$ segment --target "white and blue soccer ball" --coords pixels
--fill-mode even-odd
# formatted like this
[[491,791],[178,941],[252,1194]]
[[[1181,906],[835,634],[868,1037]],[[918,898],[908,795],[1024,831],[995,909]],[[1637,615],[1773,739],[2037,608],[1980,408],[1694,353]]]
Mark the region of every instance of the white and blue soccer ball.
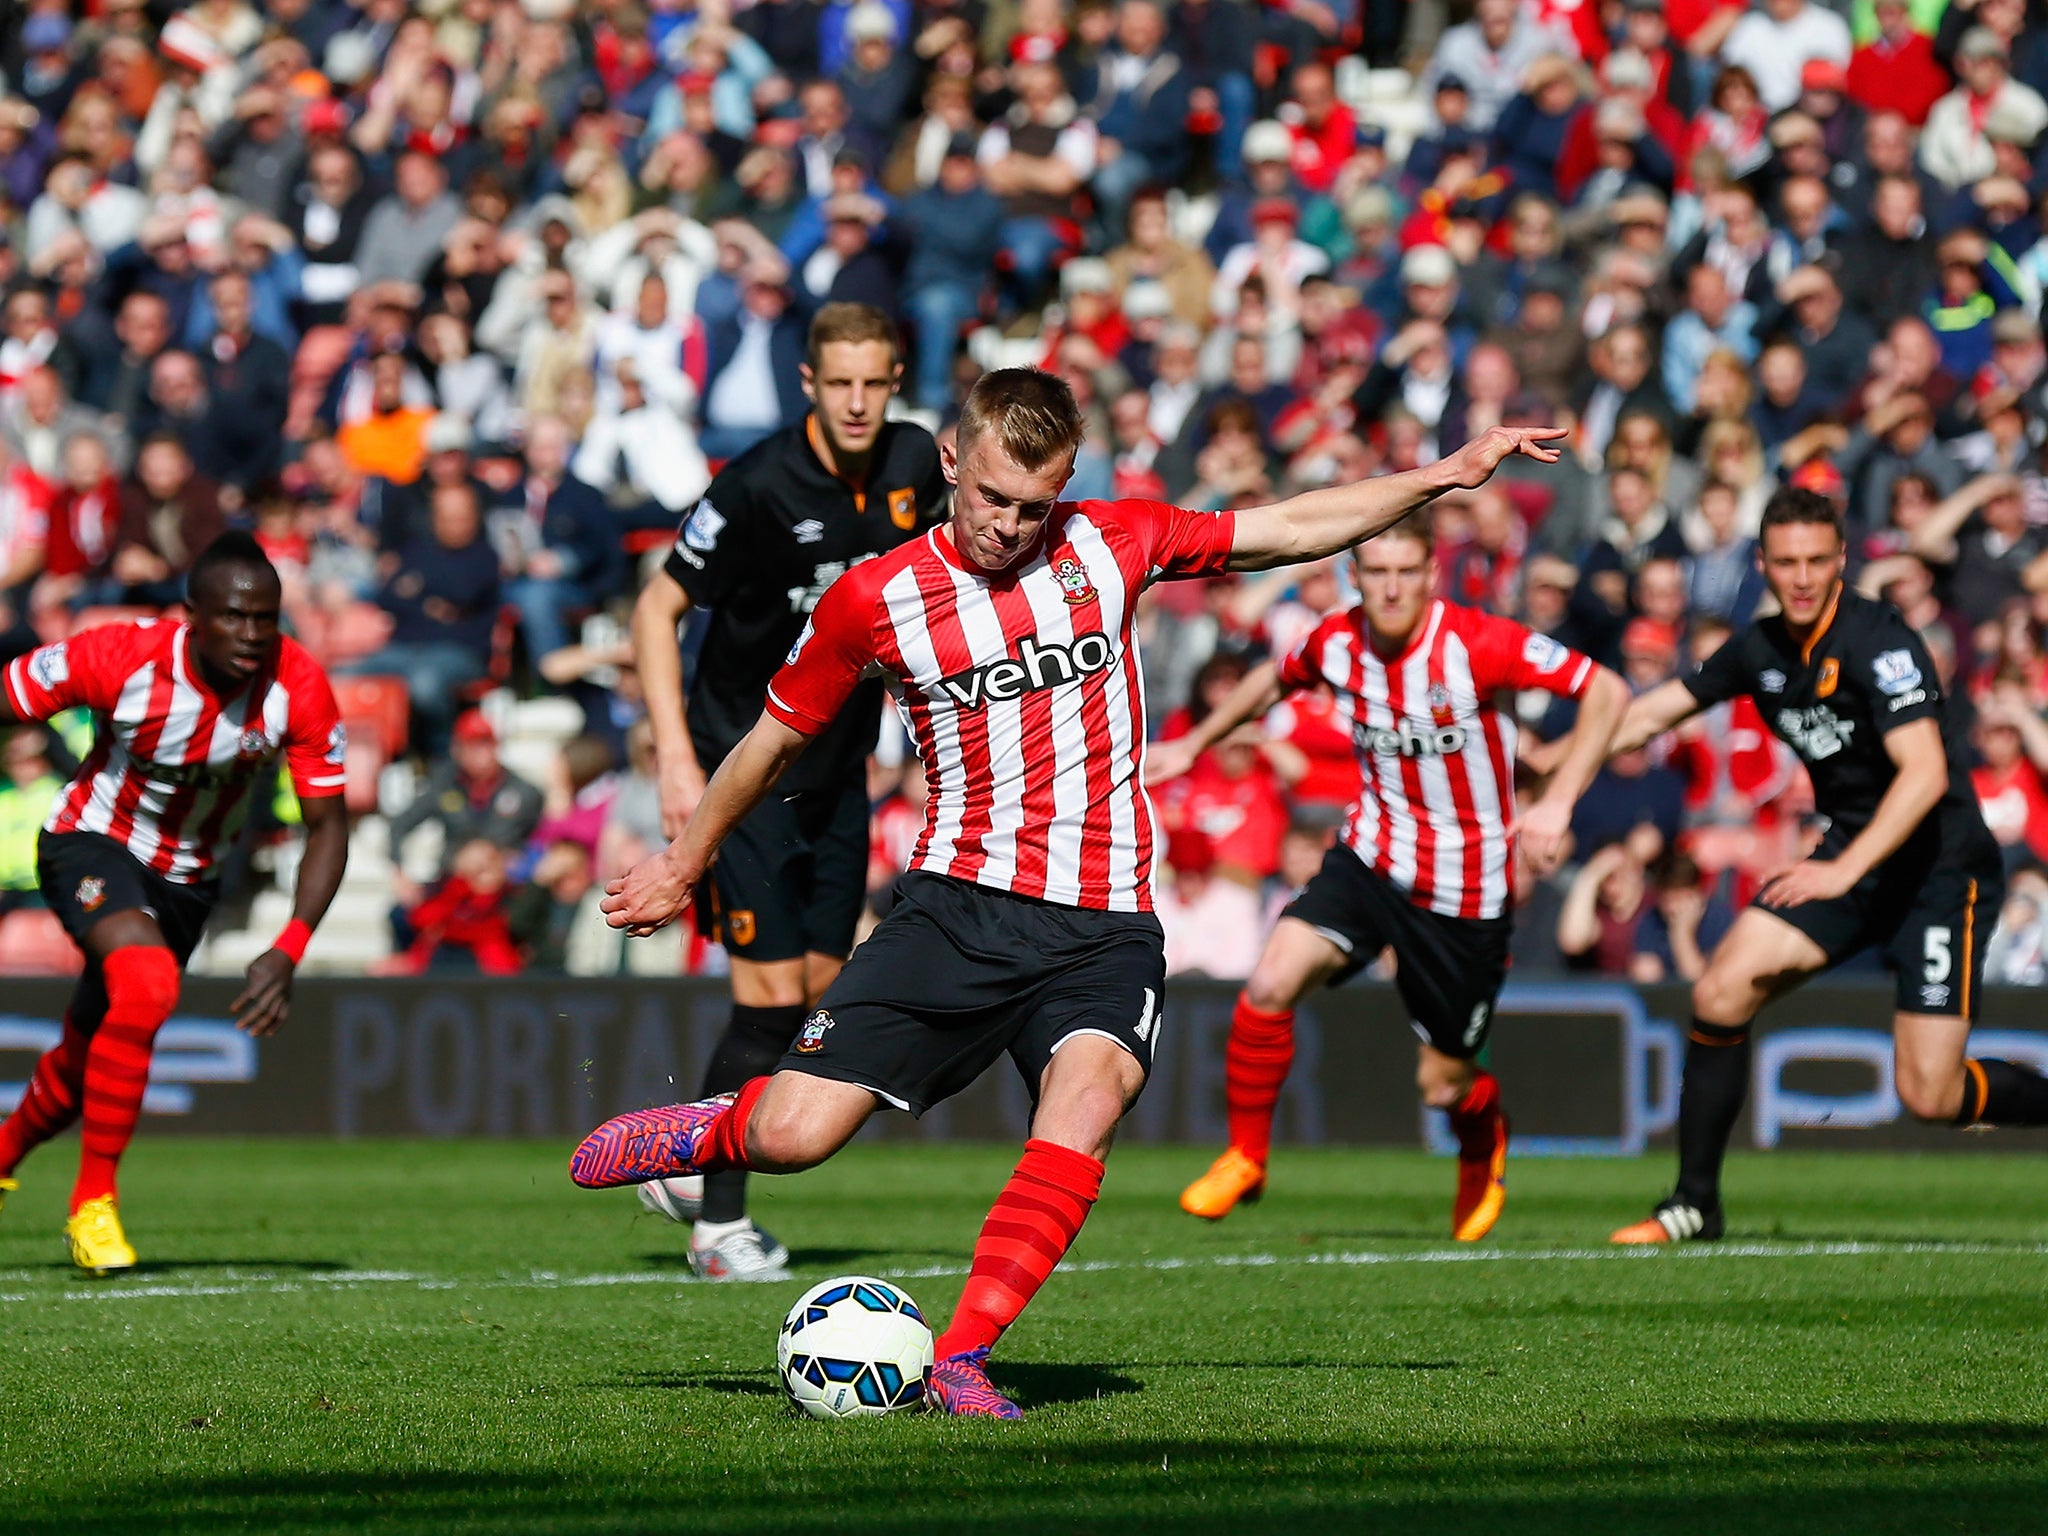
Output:
[[789,1399],[810,1416],[825,1419],[875,1416],[923,1407],[934,1356],[934,1337],[911,1297],[893,1283],[868,1277],[850,1276],[829,1280],[807,1291],[789,1311],[778,1337],[778,1368]]

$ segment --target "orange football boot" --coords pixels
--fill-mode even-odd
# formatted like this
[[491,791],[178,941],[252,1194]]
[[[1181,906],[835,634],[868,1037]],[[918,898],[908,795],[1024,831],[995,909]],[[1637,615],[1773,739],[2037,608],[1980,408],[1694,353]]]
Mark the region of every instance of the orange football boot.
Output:
[[1216,1159],[1207,1172],[1183,1190],[1180,1202],[1182,1209],[1192,1215],[1213,1221],[1222,1219],[1239,1204],[1254,1202],[1262,1195],[1266,1180],[1266,1168],[1233,1145]]

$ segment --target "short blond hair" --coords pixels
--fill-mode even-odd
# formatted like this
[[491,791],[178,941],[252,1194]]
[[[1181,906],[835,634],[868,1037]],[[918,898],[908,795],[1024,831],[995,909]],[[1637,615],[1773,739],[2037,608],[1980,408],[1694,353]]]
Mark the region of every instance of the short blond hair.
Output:
[[963,456],[982,433],[992,431],[1005,454],[1021,468],[1032,472],[1078,452],[1087,431],[1070,387],[1056,375],[1034,368],[1022,367],[988,371],[974,384],[962,407],[957,426],[956,451]]
[[1435,553],[1435,516],[1433,503],[1427,503],[1406,514],[1371,539],[1355,546],[1355,552],[1362,555],[1369,543],[1387,539],[1402,538],[1419,542],[1427,553]]

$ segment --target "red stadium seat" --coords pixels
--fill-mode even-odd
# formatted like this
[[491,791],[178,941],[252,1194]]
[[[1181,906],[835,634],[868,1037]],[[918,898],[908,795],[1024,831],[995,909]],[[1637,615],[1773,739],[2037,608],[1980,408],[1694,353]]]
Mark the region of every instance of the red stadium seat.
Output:
[[74,976],[83,970],[83,956],[64,931],[55,914],[44,909],[18,911],[0,920],[0,976]]
[[402,753],[408,741],[410,700],[404,680],[388,676],[360,676],[333,679],[338,711],[352,738],[360,738],[376,747],[383,761],[388,761]]
[[674,533],[659,529],[640,529],[627,531],[621,538],[621,547],[628,556],[636,559],[655,549],[666,547],[674,540]]
[[330,666],[370,655],[382,649],[387,642],[392,628],[392,620],[384,610],[371,603],[351,603],[329,616],[323,644]]

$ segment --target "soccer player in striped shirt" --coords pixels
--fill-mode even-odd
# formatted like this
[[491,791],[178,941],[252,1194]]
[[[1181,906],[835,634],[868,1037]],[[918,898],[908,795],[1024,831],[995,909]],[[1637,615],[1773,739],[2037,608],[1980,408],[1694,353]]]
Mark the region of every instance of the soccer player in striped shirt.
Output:
[[181,975],[216,901],[218,857],[243,824],[251,792],[268,793],[282,755],[300,801],[307,838],[291,919],[272,946],[252,961],[231,1011],[251,1036],[272,1034],[287,1017],[296,967],[346,868],[348,828],[343,803],[345,738],[330,685],[315,660],[279,630],[281,590],[277,573],[252,536],[235,531],[209,544],[189,572],[189,622],[139,621],[98,627],[28,653],[5,669],[0,720],[41,720],[78,705],[94,712],[95,745],[51,811],[37,846],[43,897],[85,955],[85,967],[64,1018],[60,1042],[40,1059],[21,1103],[0,1127],[0,1199],[19,1186],[12,1174],[29,1151],[82,1119],[82,1149],[65,1232],[74,1263],[95,1275],[131,1268],[137,1261],[118,1214],[116,1172],[140,1113],[155,1036],[177,1003]]
[[[1458,1240],[1476,1241],[1490,1231],[1503,1208],[1508,1126],[1495,1076],[1477,1067],[1508,963],[1514,846],[1538,873],[1549,873],[1563,852],[1574,805],[1595,775],[1628,702],[1627,686],[1609,670],[1514,621],[1435,599],[1439,584],[1431,512],[1425,506],[1354,551],[1359,606],[1327,616],[1285,659],[1259,666],[1189,734],[1152,749],[1146,778],[1155,783],[1184,774],[1206,748],[1296,690],[1328,685],[1358,751],[1363,787],[1321,869],[1281,917],[1235,1007],[1226,1054],[1226,1101],[1231,1145],[1181,1197],[1188,1213],[1214,1220],[1264,1191],[1275,1106],[1294,1054],[1294,1009],[1312,988],[1346,979],[1392,946],[1398,989],[1420,1039],[1416,1082],[1427,1104],[1447,1111],[1461,1150],[1451,1229]],[[1576,699],[1579,711],[1543,794],[1517,822],[1514,790],[1517,726],[1494,702],[1503,691],[1528,689]]]
[[1164,980],[1163,937],[1150,898],[1157,828],[1140,776],[1146,724],[1133,610],[1149,581],[1316,560],[1368,538],[1445,491],[1480,486],[1511,453],[1554,463],[1560,430],[1495,429],[1435,465],[1235,513],[1199,514],[1144,500],[1061,502],[1084,426],[1065,383],[1033,368],[988,373],[968,395],[944,470],[955,488],[951,518],[919,539],[854,567],[829,588],[768,690],[765,714],[717,770],[682,836],[610,886],[604,905],[612,924],[643,934],[675,919],[722,841],[872,669],[892,680],[931,785],[925,826],[891,912],[831,985],[776,1072],[712,1100],[621,1115],[591,1134],[571,1159],[572,1178],[590,1188],[735,1167],[787,1173],[819,1164],[848,1142],[882,1103],[920,1114],[1009,1054],[1036,1099],[1029,1141],[983,1230],[956,1314],[939,1342],[931,1395],[947,1412],[1015,1419],[1021,1411],[988,1381],[987,1354],[1067,1251],[1097,1195],[1111,1138],[1149,1071]]

